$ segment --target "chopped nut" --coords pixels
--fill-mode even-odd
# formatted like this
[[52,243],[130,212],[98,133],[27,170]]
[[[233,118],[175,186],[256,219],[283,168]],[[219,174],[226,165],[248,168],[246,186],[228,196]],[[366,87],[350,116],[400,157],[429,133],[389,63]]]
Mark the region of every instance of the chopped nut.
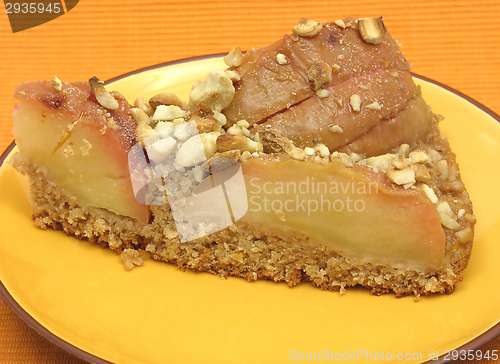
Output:
[[465,214],[464,216],[465,220],[469,222],[469,223],[473,225],[476,224],[476,219],[475,215],[471,214]]
[[176,141],[171,137],[166,137],[168,138],[161,139],[147,146],[146,148],[149,159],[156,164],[160,163],[167,159],[170,154],[172,153],[176,146]]
[[143,143],[145,138],[146,138],[156,133],[149,124],[150,120],[148,116],[145,113],[145,112],[138,108],[133,108],[128,111],[137,124],[137,127],[135,131],[135,136]]
[[293,29],[293,33],[300,36],[305,37],[311,37],[319,33],[323,27],[323,23],[313,21],[309,19],[303,18],[295,25]]
[[335,64],[334,64],[330,67],[332,67],[332,73],[338,72],[339,71],[341,67],[339,65]]
[[430,182],[431,178],[430,174],[429,174],[428,170],[424,165],[420,164],[416,164],[415,167],[415,177],[416,181],[427,183]]
[[353,94],[350,98],[350,103],[352,110],[356,112],[360,112],[361,101],[360,97],[356,94]]
[[408,156],[409,150],[409,145],[407,144],[402,144],[398,149],[396,153],[397,155],[402,156]]
[[350,153],[349,157],[352,161],[357,162],[361,161],[363,159],[362,155],[355,153]]
[[325,158],[329,156],[330,154],[330,152],[327,146],[321,143],[315,146],[314,149],[319,155],[321,157]]
[[351,167],[353,164],[353,162],[349,155],[346,155],[348,154],[336,151],[331,154],[330,159],[332,161],[335,159],[339,160],[343,165],[347,167]]
[[118,109],[119,105],[118,101],[110,95],[110,93],[105,89],[104,85],[100,82],[98,78],[94,76],[90,80],[89,78],[89,83],[96,98],[100,105],[110,110],[114,110]]
[[174,123],[174,131],[173,136],[177,139],[181,141],[185,141],[189,139],[193,133],[195,135],[195,131],[192,123],[188,123],[184,122],[183,123],[176,125]]
[[463,217],[464,217],[464,216],[466,212],[466,210],[464,209],[460,209],[457,214],[457,218],[459,219]]
[[434,204],[438,202],[438,199],[433,189],[431,189],[428,185],[424,184],[422,187],[424,192],[426,195],[431,201]]
[[413,162],[414,163],[424,163],[430,160],[429,156],[424,152],[420,151],[411,151],[413,152],[409,153],[409,157]]
[[324,89],[319,89],[321,90],[316,91],[317,96],[321,99],[327,98],[329,95],[330,94],[328,90]]
[[278,53],[276,56],[276,59],[279,64],[282,65],[288,64],[290,62],[288,58],[283,54],[282,53]]
[[460,224],[456,221],[456,218],[451,209],[448,203],[449,202],[444,201],[437,205],[436,208],[441,218],[441,221],[442,225],[452,230],[457,230],[460,228]]
[[214,118],[218,121],[223,125],[226,125],[227,121],[227,119],[225,115],[220,112],[216,111],[214,111],[213,114]]
[[222,127],[222,124],[217,120],[209,118],[204,118],[198,115],[195,115],[191,117],[190,121],[195,122],[199,133],[208,133],[214,131],[220,131]]
[[300,148],[295,148],[288,152],[288,154],[292,159],[301,161],[305,160],[306,156],[304,150]]
[[268,154],[277,153],[287,153],[292,150],[294,146],[292,142],[280,132],[274,129],[269,128],[257,127],[259,137],[261,142],[263,146],[263,152]]
[[392,166],[388,168],[386,173],[389,180],[396,184],[401,185],[403,185],[415,183],[415,173],[413,169],[409,167],[406,168],[401,170],[396,169]]
[[458,239],[460,243],[465,243],[473,240],[474,236],[474,232],[473,231],[470,227],[467,227],[463,229],[454,233],[454,236]]
[[308,79],[312,86],[313,90],[317,90],[324,84],[331,82],[332,78],[332,69],[326,62],[319,60],[313,62],[310,67],[307,71]]
[[339,54],[337,57],[337,60],[343,60],[344,59],[344,55],[343,54]]
[[381,110],[381,105],[376,101],[368,105],[366,105],[367,110],[368,109],[377,111]]
[[440,174],[442,179],[445,180],[447,179],[449,174],[449,170],[447,162],[445,159],[441,159],[436,165],[436,169],[437,168]]
[[247,128],[249,127],[249,123],[245,120],[240,120],[235,124],[230,127],[227,131],[228,134],[237,135],[242,135],[248,137],[252,136],[250,132]]
[[53,75],[52,81],[52,85],[56,91],[61,92],[62,90],[62,83],[58,77],[54,76]]
[[139,96],[139,97],[136,98],[134,102],[134,107],[137,108],[138,108],[145,112],[149,117],[153,116],[154,112],[153,108],[151,106],[148,101],[144,99],[145,98]]
[[437,151],[433,149],[431,149],[426,150],[426,151],[429,156],[434,164],[437,164],[442,158],[441,154]]
[[400,169],[400,170],[405,168],[412,164],[412,162],[410,159],[402,157],[403,156],[397,155],[395,159],[393,160],[392,165],[393,166],[398,169]]
[[247,121],[242,119],[242,120],[237,121],[236,125],[240,126],[241,127],[248,128],[250,125]]
[[262,152],[262,144],[256,142],[252,140],[247,137],[240,135],[223,134],[218,137],[216,141],[217,151],[222,152],[235,149],[238,149],[242,151],[248,151],[251,153],[258,152]]
[[236,47],[228,53],[228,55],[223,58],[224,61],[228,67],[237,67],[241,65],[243,61],[243,55],[240,47]]
[[176,155],[175,162],[182,167],[190,167],[202,162],[212,157],[217,150],[216,141],[220,133],[216,132],[207,133],[193,136],[181,145]]
[[360,34],[364,41],[371,44],[378,44],[382,42],[386,34],[386,30],[381,16],[377,18],[367,18],[359,19],[358,23],[359,27]]
[[366,159],[366,164],[381,171],[385,172],[389,167],[395,158],[395,154],[385,154],[379,156],[371,157]]
[[335,24],[341,28],[345,29],[346,27],[345,22],[342,20],[338,20],[334,21]]
[[341,134],[345,131],[338,125],[333,125],[329,127],[329,130],[334,133],[338,133]]
[[157,105],[154,114],[151,118],[152,121],[172,121],[179,118],[185,119],[187,115],[185,111],[180,108],[180,107],[172,105]]
[[196,105],[204,104],[211,108],[214,111],[221,112],[221,110],[230,104],[235,94],[235,89],[230,78],[224,71],[217,70],[215,71],[211,71],[203,82],[195,87],[190,94],[190,104],[193,109],[196,109]]
[[180,108],[182,108],[182,101],[176,95],[169,93],[161,93],[154,96],[149,100],[149,104],[153,110],[156,110],[158,106],[162,105],[166,106],[170,106],[171,105],[176,106]]
[[159,121],[156,125],[154,129],[160,136],[162,138],[166,138],[173,135],[174,131],[174,124],[171,122],[165,122]]
[[444,188],[446,191],[450,191],[456,193],[460,193],[464,191],[465,190],[465,186],[464,185],[461,181],[457,180],[453,180],[455,181],[448,182],[445,186]]
[[305,155],[309,156],[313,156],[315,153],[315,152],[314,148],[309,147],[305,147],[307,148],[304,148],[304,151]]
[[133,108],[128,111],[134,120],[138,125],[145,124],[149,126],[149,118],[144,111],[138,108]]
[[251,153],[247,151],[243,151],[245,152],[241,153],[240,161],[243,162],[244,162],[250,158],[251,157]]

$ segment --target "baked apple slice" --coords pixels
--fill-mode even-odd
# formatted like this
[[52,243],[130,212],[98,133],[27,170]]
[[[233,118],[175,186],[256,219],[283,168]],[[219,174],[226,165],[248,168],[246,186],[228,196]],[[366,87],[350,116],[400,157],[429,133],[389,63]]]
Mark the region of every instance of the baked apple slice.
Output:
[[[136,125],[129,113],[130,106],[122,96],[116,93],[108,95],[110,102],[107,109],[99,103],[94,92],[88,83],[79,82],[75,84],[42,81],[19,84],[14,96],[20,100],[13,114],[13,133],[21,155],[27,161],[40,168],[47,174],[47,178],[64,190],[67,195],[76,198],[77,203],[82,206],[92,206],[109,210],[117,214],[133,218],[146,225],[149,220],[149,210],[147,206],[137,202],[133,193],[128,164],[128,152],[135,142],[134,135]],[[96,88],[104,87],[97,82]]]

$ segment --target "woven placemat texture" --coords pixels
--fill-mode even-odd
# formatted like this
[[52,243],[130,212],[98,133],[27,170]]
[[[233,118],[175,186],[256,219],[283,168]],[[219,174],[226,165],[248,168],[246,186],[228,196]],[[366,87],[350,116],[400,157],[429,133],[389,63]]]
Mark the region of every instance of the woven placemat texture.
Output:
[[[391,34],[401,43],[406,57],[414,66],[413,71],[457,89],[500,114],[500,23],[498,19],[500,4],[498,0],[355,1],[350,0],[328,1],[205,1],[187,0],[180,2],[169,1],[83,0],[68,13],[50,22],[13,34],[2,2],[0,8],[0,149],[2,151],[13,141],[11,112],[15,103],[12,95],[19,82],[50,78],[56,75],[63,81],[86,80],[94,75],[104,80],[141,68],[173,60],[195,56],[227,52],[238,44],[244,50],[265,45],[288,33],[299,18],[306,17],[317,20],[334,20],[349,15],[355,17],[382,16]],[[76,363],[80,362],[41,337],[21,321],[4,302],[0,300],[0,363]],[[500,349],[500,338],[485,346],[485,350]]]

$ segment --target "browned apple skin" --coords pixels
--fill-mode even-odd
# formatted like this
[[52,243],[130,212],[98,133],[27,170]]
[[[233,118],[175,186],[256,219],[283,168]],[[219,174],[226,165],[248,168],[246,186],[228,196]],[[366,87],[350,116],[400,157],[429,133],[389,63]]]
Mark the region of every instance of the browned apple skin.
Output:
[[[314,37],[301,37],[291,34],[286,35],[280,40],[268,46],[246,52],[241,66],[234,68],[242,77],[235,85],[236,93],[232,102],[224,111],[230,125],[241,119],[247,120],[251,126],[257,124],[269,125],[279,130],[299,147],[309,146],[314,139],[328,146],[331,150],[348,149],[351,143],[357,144],[352,149],[364,154],[370,154],[370,150],[364,146],[382,144],[385,148],[377,148],[382,153],[389,152],[394,147],[385,141],[389,136],[400,143],[412,144],[415,138],[408,138],[405,128],[414,131],[418,138],[426,133],[432,121],[423,102],[417,104],[423,110],[416,110],[417,103],[411,102],[419,93],[410,74],[411,65],[406,61],[396,41],[387,32],[383,41],[376,45],[365,42],[356,28],[355,19],[347,18],[343,22],[354,26],[342,28],[333,23],[328,24]],[[331,81],[321,87],[331,93],[326,99],[319,98],[311,86],[306,72],[316,60],[321,60],[334,68]],[[361,109],[358,113],[349,103],[350,97],[355,94],[361,98]],[[288,64],[279,64],[275,58],[280,52],[290,60]],[[328,128],[334,124],[342,127],[343,133],[332,133]],[[369,109],[365,107],[377,101],[382,110]],[[398,127],[377,126],[381,122],[398,124]],[[398,118],[399,114],[411,106],[411,110],[405,113],[405,117]],[[364,142],[354,142],[362,136]]]

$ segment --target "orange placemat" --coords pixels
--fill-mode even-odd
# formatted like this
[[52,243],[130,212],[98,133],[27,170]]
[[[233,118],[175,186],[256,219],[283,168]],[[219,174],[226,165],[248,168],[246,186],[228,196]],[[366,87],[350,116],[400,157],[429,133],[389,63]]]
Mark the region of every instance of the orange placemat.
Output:
[[[94,75],[102,79],[108,79],[133,70],[172,60],[194,56],[227,52],[238,44],[243,50],[264,45],[289,32],[299,18],[306,17],[318,20],[334,20],[348,15],[358,17],[383,15],[385,23],[392,35],[402,43],[405,55],[414,65],[414,72],[446,84],[468,95],[500,114],[500,60],[500,23],[498,19],[500,4],[499,0],[409,1],[284,1],[182,1],[81,0],[70,12],[52,21],[34,28],[13,34],[4,7],[0,6],[0,150],[4,150],[13,139],[10,113],[14,105],[12,95],[18,82],[51,78],[54,74],[64,81],[85,80]],[[0,299],[0,363],[77,363],[78,361],[51,344],[28,327]],[[484,350],[500,350],[500,338],[484,346]]]

